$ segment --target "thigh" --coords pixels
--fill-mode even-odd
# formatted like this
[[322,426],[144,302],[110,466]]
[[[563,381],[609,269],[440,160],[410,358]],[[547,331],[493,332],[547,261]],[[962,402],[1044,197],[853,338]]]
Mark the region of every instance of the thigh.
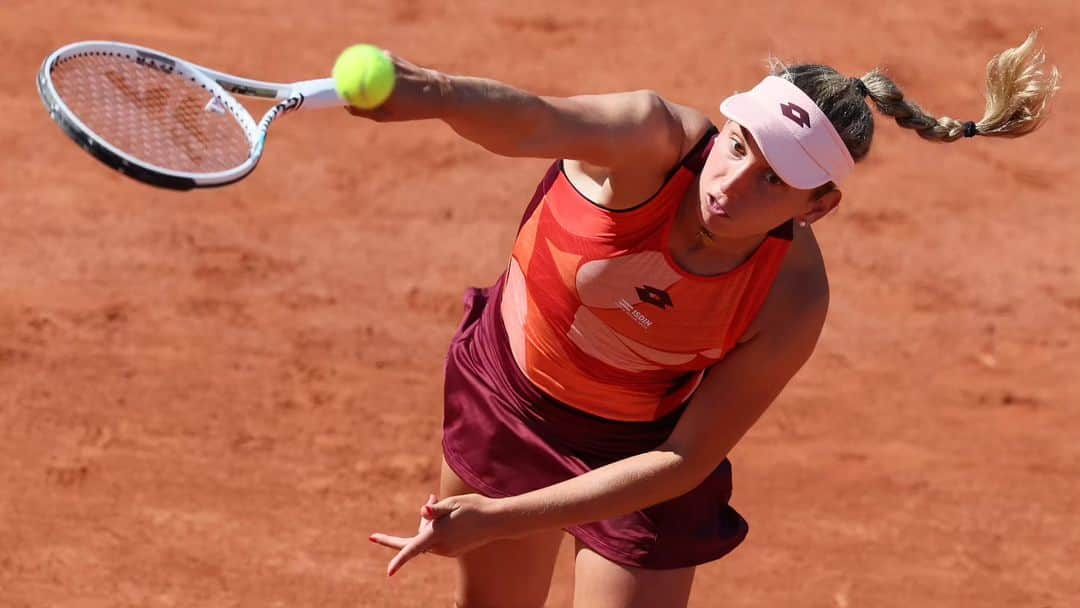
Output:
[[[460,608],[541,608],[547,597],[558,552],[564,533],[558,530],[512,540],[498,541],[479,547],[457,558],[457,575],[456,606]],[[478,492],[458,477],[444,461],[442,467],[439,498]]]
[[686,608],[695,571],[694,567],[664,570],[650,570],[619,565],[601,556],[578,541],[576,549],[574,603],[575,608]]

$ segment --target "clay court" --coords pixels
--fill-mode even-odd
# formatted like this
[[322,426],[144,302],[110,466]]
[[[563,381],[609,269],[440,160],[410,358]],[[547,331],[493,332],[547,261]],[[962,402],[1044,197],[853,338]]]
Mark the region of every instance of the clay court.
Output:
[[[566,94],[648,88],[719,117],[719,100],[758,81],[767,55],[830,64],[855,77],[880,64],[928,111],[967,120],[981,117],[983,67],[992,54],[1021,42],[1033,26],[1065,80],[1046,128],[1017,141],[980,138],[937,146],[880,119],[873,152],[851,180],[839,212],[816,226],[833,283],[830,317],[815,356],[735,451],[735,506],[751,523],[749,540],[729,557],[699,569],[691,607],[1070,607],[1080,601],[1080,265],[1080,172],[1077,167],[1080,10],[1068,1],[965,1],[948,8],[848,1],[651,3],[482,1],[314,2],[36,2],[8,0],[0,4],[0,48],[4,55],[0,237],[0,603],[4,608],[450,606],[453,562],[425,555],[389,581],[383,572],[391,553],[366,541],[369,532],[408,532],[438,476],[442,361],[467,285],[489,285],[505,267],[517,221],[548,161],[497,158],[436,122],[376,126],[336,110],[285,117],[276,125],[259,170],[236,186],[186,194],[154,189],[111,172],[74,146],[50,121],[34,89],[35,72],[51,50],[75,40],[110,39],[141,44],[240,75],[283,82],[325,76],[340,49],[363,40],[444,71],[494,77],[544,94]],[[569,606],[571,546],[565,543],[549,606]]]

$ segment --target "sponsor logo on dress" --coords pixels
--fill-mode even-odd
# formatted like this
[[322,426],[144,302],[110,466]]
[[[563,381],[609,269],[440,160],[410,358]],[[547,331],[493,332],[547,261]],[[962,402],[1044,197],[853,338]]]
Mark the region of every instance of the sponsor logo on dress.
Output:
[[634,308],[634,305],[629,302],[625,299],[621,298],[616,302],[617,306],[625,312],[637,323],[646,330],[650,328],[653,323],[647,316]]
[[669,294],[664,290],[646,285],[635,289],[642,303],[650,304],[665,310],[669,307],[673,306],[672,300]]

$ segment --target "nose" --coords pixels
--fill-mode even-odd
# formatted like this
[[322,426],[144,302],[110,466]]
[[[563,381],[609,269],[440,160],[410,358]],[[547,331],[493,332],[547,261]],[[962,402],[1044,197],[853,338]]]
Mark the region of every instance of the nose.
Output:
[[722,183],[722,187],[725,194],[729,196],[736,195],[747,192],[754,177],[755,170],[751,162],[740,162],[731,166],[724,176]]

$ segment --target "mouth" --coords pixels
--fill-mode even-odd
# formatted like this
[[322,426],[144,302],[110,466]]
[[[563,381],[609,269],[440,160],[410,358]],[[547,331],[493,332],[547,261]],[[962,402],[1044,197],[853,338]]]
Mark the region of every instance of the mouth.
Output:
[[707,194],[707,208],[715,215],[727,218],[730,217],[721,203],[711,194]]

